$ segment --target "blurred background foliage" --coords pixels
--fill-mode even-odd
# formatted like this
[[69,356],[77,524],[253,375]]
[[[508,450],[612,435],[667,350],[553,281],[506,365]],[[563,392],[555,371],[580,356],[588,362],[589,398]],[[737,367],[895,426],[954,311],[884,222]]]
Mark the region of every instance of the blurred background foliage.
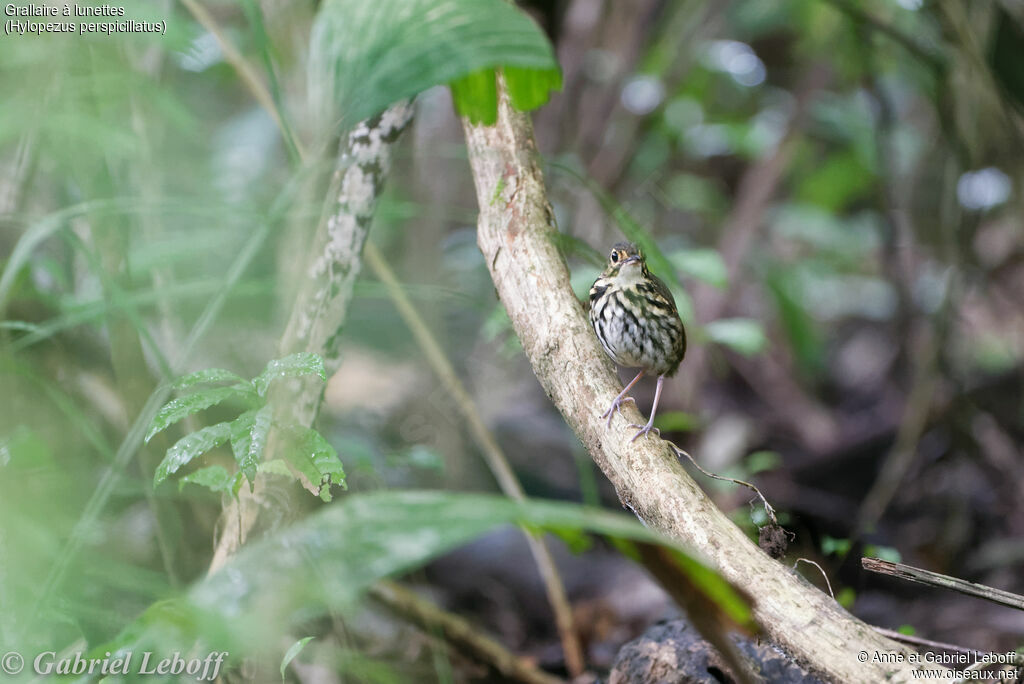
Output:
[[[1024,17],[1011,1],[783,0],[768,2],[537,0],[521,6],[547,34],[561,68],[562,91],[533,116],[564,252],[581,298],[599,270],[607,247],[625,235],[647,246],[653,268],[671,284],[692,338],[690,355],[666,390],[658,425],[711,470],[756,481],[796,535],[789,554],[819,560],[845,604],[868,622],[981,649],[1008,650],[1024,640],[1021,615],[966,599],[864,579],[857,571],[860,553],[899,554],[905,562],[1018,592],[1024,592],[1023,311]],[[363,2],[242,2],[125,5],[129,16],[167,23],[166,36],[7,36],[0,45],[0,379],[0,643],[28,651],[99,648],[205,575],[222,500],[200,486],[152,485],[158,462],[181,435],[238,416],[241,405],[212,406],[142,446],[142,437],[177,375],[215,366],[252,378],[275,356],[322,203],[330,164],[301,163],[302,149],[336,150],[339,127],[432,85],[458,79],[463,98],[500,64],[539,69],[554,87],[547,44],[511,7],[502,27],[522,34],[504,44],[458,34],[460,3],[451,4],[454,29],[377,31],[381,14],[356,15]],[[435,86],[418,95],[413,125],[402,140],[369,237],[386,255],[531,495],[618,508],[614,493],[546,399],[519,348],[475,244],[475,197],[450,90]],[[360,278],[341,341],[341,368],[328,381],[318,427],[344,465],[350,496],[390,488],[488,492],[496,487],[447,392],[428,366],[379,281]],[[553,620],[521,534],[484,534],[414,575],[419,587],[551,671],[564,670]],[[419,633],[369,608],[304,623],[313,639],[289,666],[290,679],[328,672],[344,681],[461,680],[474,674]],[[665,594],[628,561],[600,543],[579,555],[556,552],[592,670],[607,670],[618,647],[673,609]],[[322,505],[283,477],[272,491],[281,527]],[[746,491],[702,479],[716,501],[756,536]],[[234,45],[273,100],[259,103],[224,44]],[[185,470],[232,463],[230,448],[218,447]],[[379,546],[415,543],[397,527],[381,526]],[[315,17],[333,7],[334,41]],[[376,10],[407,18],[396,3],[378,2]],[[324,97],[343,108],[325,119]],[[451,547],[440,542],[414,566]],[[275,644],[281,658],[298,634]]]

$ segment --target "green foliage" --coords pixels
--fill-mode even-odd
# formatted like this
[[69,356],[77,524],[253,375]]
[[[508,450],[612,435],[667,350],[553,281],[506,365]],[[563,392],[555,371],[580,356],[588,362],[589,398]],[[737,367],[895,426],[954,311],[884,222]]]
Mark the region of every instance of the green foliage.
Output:
[[[284,458],[316,488],[324,501],[331,501],[330,487],[331,483],[345,486],[344,471],[334,448],[316,431],[302,426],[279,424],[275,421],[272,404],[266,401],[267,390],[275,380],[312,375],[327,381],[322,359],[317,355],[303,352],[270,361],[262,372],[249,382],[224,369],[206,369],[186,375],[173,383],[177,389],[192,389],[202,385],[223,382],[235,382],[231,387],[202,388],[168,403],[158,411],[146,437],[146,441],[181,419],[232,398],[241,399],[245,405],[263,404],[244,412],[234,419],[205,427],[182,438],[169,449],[155,471],[153,486],[157,487],[170,476],[199,456],[230,440],[238,471],[231,476],[222,466],[213,465],[198,470],[182,478],[179,487],[187,483],[203,486],[215,492],[230,492],[236,496],[243,476],[253,486],[265,453],[271,429],[276,425],[286,437]],[[274,472],[283,473],[279,467]]]
[[326,0],[319,10],[312,34],[310,81],[312,91],[326,87],[323,106],[342,111],[342,120],[348,125],[378,114],[395,101],[412,97],[435,85],[451,84],[458,110],[475,121],[493,123],[496,117],[495,72],[503,67],[514,106],[529,110],[546,102],[548,93],[562,84],[553,50],[545,36],[532,20],[513,5],[502,0],[380,0],[371,3],[358,0]]
[[189,434],[179,440],[167,451],[165,456],[157,468],[154,477],[154,487],[158,486],[168,477],[195,458],[227,441],[231,435],[231,429],[229,423],[218,423]]
[[690,249],[673,252],[669,255],[669,259],[676,269],[683,274],[702,281],[721,289],[727,288],[728,282],[728,270],[719,252],[713,249]]
[[856,591],[851,587],[842,587],[836,595],[836,601],[842,606],[848,610],[852,609],[856,601]]
[[867,545],[864,551],[864,555],[870,557],[874,557],[888,562],[899,563],[903,560],[899,550],[892,547],[877,545]]
[[743,355],[748,357],[756,355],[764,350],[769,343],[761,324],[754,320],[745,318],[732,318],[712,321],[705,326],[705,332],[711,340]]
[[153,609],[105,649],[111,650],[156,641],[168,649],[170,644],[199,642],[232,652],[233,658],[278,647],[281,629],[329,612],[350,610],[374,582],[410,570],[503,524],[518,524],[537,530],[588,532],[607,536],[616,541],[667,545],[681,577],[704,594],[715,608],[744,625],[751,621],[751,605],[720,576],[629,516],[569,504],[533,500],[518,502],[498,496],[425,491],[407,492],[393,491],[351,495],[335,506],[327,507],[271,537],[246,546],[223,570],[197,581],[181,598]]
[[253,385],[260,396],[264,396],[271,382],[278,379],[289,377],[299,377],[305,375],[315,375],[325,382],[327,378],[322,359],[318,355],[307,352],[300,352],[283,358],[270,361],[263,372],[252,380]]
[[691,432],[699,428],[702,423],[698,415],[681,411],[665,411],[657,413],[655,425],[662,431],[683,432]]
[[781,455],[775,451],[761,450],[750,454],[746,459],[746,469],[748,473],[752,475],[762,472],[774,470],[780,467],[783,462]]
[[[472,72],[449,83],[454,103],[458,112],[475,123],[481,123],[485,125],[493,125],[497,119],[497,88],[496,73],[494,69],[489,68]],[[494,194],[496,199],[500,194],[500,187]]]
[[295,642],[286,652],[281,662],[280,669],[280,673],[283,681],[285,681],[285,671],[287,667],[291,662],[305,647],[315,636],[308,636]]
[[146,443],[155,435],[175,423],[190,415],[211,407],[231,398],[251,398],[256,390],[248,383],[241,383],[230,387],[210,388],[198,391],[180,398],[170,401],[161,408],[154,419],[145,438]]
[[822,537],[821,546],[821,550],[823,554],[830,555],[844,556],[850,552],[852,542],[848,539],[839,539],[826,535]]
[[307,478],[312,485],[320,487],[320,496],[326,501],[330,501],[330,483],[333,482],[344,486],[345,478],[342,466],[333,447],[315,430],[299,426],[291,426],[286,430],[287,440],[284,455],[285,459]]
[[201,486],[215,492],[222,492],[237,491],[235,484],[241,485],[240,472],[233,475],[229,474],[226,469],[218,465],[214,465],[196,470],[183,476],[178,480],[180,492],[186,484],[193,484]]

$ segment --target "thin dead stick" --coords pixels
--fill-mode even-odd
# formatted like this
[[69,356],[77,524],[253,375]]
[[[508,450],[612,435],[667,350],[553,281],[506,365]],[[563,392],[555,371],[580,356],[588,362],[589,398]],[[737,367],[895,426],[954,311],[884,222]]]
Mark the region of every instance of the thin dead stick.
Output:
[[1003,590],[902,564],[864,556],[861,566],[868,571],[896,577],[918,583],[940,587],[1009,607],[1024,610],[1024,596]]
[[761,499],[767,516],[773,524],[778,525],[777,519],[774,508],[769,504],[766,498],[756,486],[751,483],[737,479],[712,473],[702,468],[690,454],[669,440],[665,440],[670,447],[676,452],[677,456],[684,456],[703,474],[708,477],[722,481],[726,481],[749,488]]
[[475,662],[483,664],[506,679],[527,684],[558,684],[565,681],[540,670],[506,649],[499,643],[483,634],[477,626],[458,616],[451,614],[424,600],[408,589],[394,582],[384,581],[372,586],[369,595],[428,634],[440,632],[444,639],[444,643],[457,652]]
[[874,626],[873,629],[880,634],[895,640],[913,645],[939,649],[947,651],[962,653],[976,658],[986,652],[979,651],[958,645],[935,641],[911,635],[907,635],[896,631]]
[[794,564],[793,568],[795,570],[798,564],[802,562],[812,565],[817,568],[825,580],[829,593],[835,600],[835,595],[833,591],[827,574],[821,566],[815,561],[805,558],[798,558]]

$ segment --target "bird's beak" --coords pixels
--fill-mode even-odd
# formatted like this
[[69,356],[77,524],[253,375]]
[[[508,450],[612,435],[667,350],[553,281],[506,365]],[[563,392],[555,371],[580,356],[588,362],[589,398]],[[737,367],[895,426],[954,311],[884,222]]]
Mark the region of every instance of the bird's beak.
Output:
[[638,256],[630,256],[625,260],[621,262],[620,267],[627,266],[633,264],[638,264],[641,262],[641,258]]

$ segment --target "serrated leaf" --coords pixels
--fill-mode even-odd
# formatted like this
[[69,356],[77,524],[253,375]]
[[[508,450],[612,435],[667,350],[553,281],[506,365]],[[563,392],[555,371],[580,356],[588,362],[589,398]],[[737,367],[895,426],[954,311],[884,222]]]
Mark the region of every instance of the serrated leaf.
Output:
[[280,671],[283,682],[285,678],[285,670],[290,663],[304,648],[315,636],[309,636],[295,642],[288,650],[282,659],[280,667]]
[[559,68],[541,69],[522,68],[510,65],[503,68],[503,72],[510,101],[515,108],[521,111],[532,111],[547,103],[551,92],[560,90],[562,86],[562,74]]
[[300,352],[278,359],[271,360],[260,375],[253,379],[252,383],[260,396],[265,395],[270,383],[277,379],[285,377],[297,377],[309,374],[315,374],[322,380],[326,381],[326,374],[322,358],[316,354],[308,352]]
[[[556,70],[558,66],[553,50],[542,30],[524,12],[503,0],[327,0],[321,4],[311,36],[309,83],[329,121],[341,119],[344,127],[376,115],[396,101],[409,98],[433,86],[452,83],[473,72],[500,67],[518,67],[536,70]],[[530,94],[539,89],[538,76],[528,82]],[[521,100],[529,101],[528,93],[520,93]]]
[[292,426],[289,430],[288,446],[285,450],[285,458],[315,486],[320,486],[320,496],[326,501],[330,501],[330,484],[337,484],[347,489],[344,471],[335,449],[316,430]]
[[201,486],[209,489],[214,492],[223,492],[229,489],[232,475],[228,473],[226,469],[221,466],[215,465],[202,468],[184,476],[178,480],[179,487],[179,491],[183,490],[186,484],[192,484]]
[[166,453],[164,458],[157,468],[154,477],[154,489],[158,486],[169,476],[196,457],[225,442],[230,439],[230,424],[223,422],[202,429],[185,436],[176,442]]
[[702,281],[723,290],[728,284],[728,270],[719,252],[713,249],[690,249],[672,253],[668,258],[674,267],[684,274]]
[[713,321],[705,326],[705,331],[710,339],[717,343],[728,347],[745,356],[754,356],[766,348],[768,341],[762,326],[756,320],[743,318],[732,318]]
[[240,470],[249,482],[252,488],[254,484],[256,472],[267,443],[267,439],[272,422],[272,410],[269,404],[258,410],[247,412],[231,423],[231,437],[232,449]]
[[493,68],[481,69],[449,83],[455,107],[459,114],[467,118],[474,124],[493,125],[497,119],[497,92],[496,73]]
[[212,368],[198,371],[184,376],[180,378],[173,384],[173,388],[179,390],[184,389],[201,384],[212,384],[225,382],[229,382],[246,385],[248,381],[234,373],[224,369]]
[[252,389],[249,383],[230,386],[205,389],[173,400],[164,405],[157,413],[145,438],[146,443],[156,434],[178,421],[188,416],[220,403],[232,397],[250,397]]

